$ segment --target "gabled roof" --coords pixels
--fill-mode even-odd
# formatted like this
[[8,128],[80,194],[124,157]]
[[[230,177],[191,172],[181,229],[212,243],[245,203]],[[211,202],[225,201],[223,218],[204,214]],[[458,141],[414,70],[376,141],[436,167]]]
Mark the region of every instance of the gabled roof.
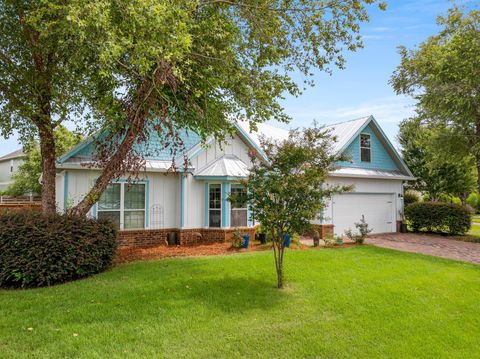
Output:
[[10,160],[20,158],[26,157],[26,155],[23,151],[23,149],[19,149],[17,150],[0,157],[0,161]]
[[394,147],[378,123],[372,115],[357,119],[328,126],[326,128],[331,131],[331,134],[337,138],[337,145],[333,147],[338,154],[343,153],[347,148],[360,134],[368,125],[372,129],[398,167],[398,168],[403,176],[413,180],[414,177],[398,152]]
[[[413,179],[413,175],[403,161],[401,157],[387,137],[374,117],[372,115],[325,126],[325,128],[336,140],[333,149],[336,154],[342,154],[347,148],[367,126],[371,127],[399,169],[396,174],[393,172],[388,176],[380,170],[381,174],[377,171],[369,171],[359,174],[357,169],[353,169],[343,170],[342,174],[345,175],[348,171],[352,176],[377,177],[388,178]],[[259,137],[264,136],[276,140],[285,140],[288,136],[288,131],[283,129],[277,128],[267,124],[262,123],[257,125],[259,131],[249,131],[249,134],[253,140],[259,144]],[[241,122],[240,126],[248,129],[248,123]]]
[[361,131],[374,116],[367,116],[359,118],[339,123],[328,125],[324,128],[329,131],[332,136],[336,138],[336,141],[333,147],[336,153],[342,153],[346,149],[348,145],[356,136],[357,132]]
[[208,164],[204,167],[195,172],[194,175],[197,178],[217,177],[230,178],[244,178],[248,176],[249,172],[248,165],[244,163],[241,159],[234,155],[224,155],[219,158]]
[[[169,147],[165,146],[163,142],[156,131],[152,131],[152,135],[147,143],[135,146],[144,153],[147,171],[165,171],[171,167],[172,163],[172,153]],[[92,154],[95,149],[95,139],[101,136],[100,132],[88,137],[81,143],[57,159],[57,168],[82,168],[86,165],[92,164],[91,158]],[[216,140],[212,137],[209,138],[203,143],[200,136],[193,131],[181,130],[178,135],[184,143],[185,151],[178,154],[174,160],[176,164],[183,164],[185,154],[190,161],[191,160],[206,149],[206,147]],[[262,159],[268,160],[262,149],[241,126],[234,122],[234,125],[237,130],[237,134],[249,147],[254,149]]]

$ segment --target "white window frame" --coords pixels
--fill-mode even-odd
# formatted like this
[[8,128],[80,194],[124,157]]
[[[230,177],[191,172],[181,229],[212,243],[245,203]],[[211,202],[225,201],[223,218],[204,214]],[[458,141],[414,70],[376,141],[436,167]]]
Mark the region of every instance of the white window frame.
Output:
[[[222,228],[223,208],[222,188],[222,184],[220,183],[209,183],[208,186],[208,198],[207,196],[208,204],[208,214],[207,212],[208,220],[208,228],[218,228]],[[211,208],[210,205],[210,192],[211,186],[220,186],[220,208]],[[211,210],[220,211],[220,224],[218,227],[216,226],[211,226],[210,223],[210,212]]]
[[[236,227],[238,226],[233,226],[232,221],[232,212],[235,211],[245,211],[246,215],[246,222],[244,226],[240,226],[243,227],[248,227],[248,205],[247,205],[244,207],[239,208],[235,208],[234,209],[233,204],[231,201],[230,208],[230,226],[232,227]],[[240,186],[246,191],[246,190],[245,186],[242,186],[238,183],[232,183],[230,187],[230,191],[232,194],[232,190],[234,186]]]
[[[128,182],[122,182],[113,182],[109,184],[113,185],[118,184],[120,185],[120,208],[118,209],[101,210],[98,202],[97,204],[96,217],[98,219],[98,212],[119,212],[120,216],[120,225],[119,230],[142,230],[147,228],[147,197],[148,193],[147,188],[147,182],[141,181],[133,183],[131,184],[140,184],[144,185],[145,196],[144,201],[144,209],[125,209],[125,202],[124,204],[126,186],[128,189]],[[144,212],[144,226],[139,228],[132,228],[124,229],[124,222],[125,212],[139,212],[143,210]]]
[[[368,163],[372,163],[373,158],[372,153],[373,155],[372,146],[372,138],[371,134],[367,133],[361,133],[359,139],[359,148],[360,162]],[[370,161],[366,161],[362,160],[362,149],[368,149],[370,152]],[[361,137],[363,136],[368,136],[370,141],[370,147],[363,147]]]

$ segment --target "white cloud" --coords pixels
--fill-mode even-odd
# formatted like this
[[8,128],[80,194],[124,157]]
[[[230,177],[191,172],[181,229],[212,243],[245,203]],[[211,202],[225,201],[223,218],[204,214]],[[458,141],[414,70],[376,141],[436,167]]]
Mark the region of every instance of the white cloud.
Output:
[[324,109],[312,108],[288,108],[287,111],[293,117],[292,126],[305,126],[316,120],[320,123],[326,124],[339,122],[353,119],[369,115],[373,115],[380,123],[390,123],[397,124],[402,120],[411,116],[414,114],[414,106],[415,102],[410,98],[402,96],[392,96],[388,97],[384,97],[360,103],[357,105]]

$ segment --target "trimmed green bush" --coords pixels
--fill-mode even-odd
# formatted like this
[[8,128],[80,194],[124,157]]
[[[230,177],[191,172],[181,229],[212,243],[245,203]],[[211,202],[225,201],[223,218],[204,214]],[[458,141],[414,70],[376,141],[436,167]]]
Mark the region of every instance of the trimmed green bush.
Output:
[[411,190],[407,190],[404,194],[404,206],[408,206],[410,204],[419,202],[421,198],[418,192]]
[[111,265],[117,248],[116,231],[113,224],[108,221],[66,216],[57,214],[48,216],[36,211],[25,211],[23,212],[6,212],[0,213],[0,287],[10,288],[47,286],[83,278],[103,271]]
[[409,224],[415,232],[423,231],[430,232],[448,234],[452,235],[457,234],[464,234],[470,229],[471,223],[470,211],[465,207],[458,204],[439,202],[419,202],[417,203],[413,203],[405,208],[405,216]]

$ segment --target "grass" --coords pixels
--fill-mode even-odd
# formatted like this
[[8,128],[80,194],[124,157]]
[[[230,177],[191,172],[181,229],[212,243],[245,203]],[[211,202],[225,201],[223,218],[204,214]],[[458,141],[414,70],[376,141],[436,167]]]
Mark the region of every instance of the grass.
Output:
[[480,325],[480,266],[420,255],[365,246],[346,249],[317,249],[287,252],[286,257],[287,288],[281,291],[274,288],[275,278],[272,254],[268,252],[257,252],[238,255],[141,262],[124,265],[92,278],[55,287],[21,291],[0,291],[0,352],[3,358],[46,358],[69,357],[83,358],[148,357],[183,358],[238,358],[242,357],[275,358],[313,357],[342,358],[480,358],[478,347],[478,329]]
[[472,225],[468,234],[472,236],[480,237],[480,225]]

